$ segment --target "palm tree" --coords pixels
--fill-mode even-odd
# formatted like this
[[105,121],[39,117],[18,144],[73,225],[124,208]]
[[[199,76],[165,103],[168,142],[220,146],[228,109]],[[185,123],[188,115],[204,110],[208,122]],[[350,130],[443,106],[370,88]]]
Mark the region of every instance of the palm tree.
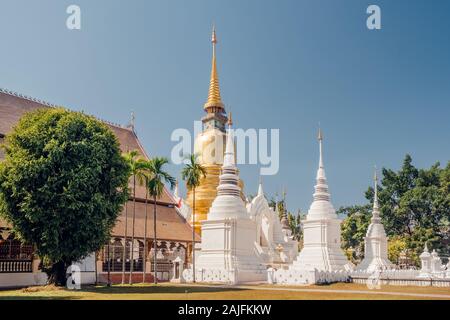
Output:
[[136,212],[135,208],[136,202],[136,180],[140,186],[144,185],[147,193],[147,187],[145,184],[147,180],[148,171],[147,160],[141,158],[137,158],[132,167],[133,177],[133,209],[132,230],[131,253],[131,257],[129,277],[129,284],[132,284],[132,279],[134,264],[134,254],[135,232],[135,220]]
[[151,175],[150,171],[151,165],[150,161],[145,159],[142,165],[143,173],[143,178],[146,191],[145,200],[145,209],[144,230],[144,238],[143,259],[143,276],[142,283],[145,283],[146,277],[146,269],[147,249],[147,227],[148,213],[147,209],[148,205],[148,199],[149,191],[148,187],[149,183],[149,179]]
[[164,183],[169,183],[171,189],[173,189],[175,185],[175,178],[173,177],[163,169],[163,166],[169,163],[168,159],[163,157],[155,157],[149,160],[148,169],[149,174],[148,185],[148,190],[150,195],[153,199],[153,219],[154,237],[153,241],[154,249],[154,283],[157,284],[157,245],[156,222],[157,198],[161,197],[163,193],[164,189]]
[[192,252],[193,274],[193,282],[196,283],[195,274],[195,190],[200,184],[201,177],[206,178],[206,169],[199,163],[197,155],[192,154],[186,157],[189,161],[183,169],[181,173],[182,178],[186,183],[189,190],[192,190],[193,194],[193,200],[192,223]]
[[[138,162],[139,154],[137,150],[133,150],[123,154],[123,157],[127,163],[129,168],[129,175],[133,177],[133,228],[132,226],[133,232],[133,237],[132,246],[134,241],[134,233],[135,211],[135,206],[136,176],[139,167]],[[127,233],[128,211],[126,205],[125,216],[125,233],[123,257],[122,266],[122,284],[126,283],[125,282],[125,273],[127,241]],[[133,263],[133,253],[131,250],[131,264]],[[131,284],[131,274],[129,281]],[[130,272],[131,270],[131,265],[130,266]]]

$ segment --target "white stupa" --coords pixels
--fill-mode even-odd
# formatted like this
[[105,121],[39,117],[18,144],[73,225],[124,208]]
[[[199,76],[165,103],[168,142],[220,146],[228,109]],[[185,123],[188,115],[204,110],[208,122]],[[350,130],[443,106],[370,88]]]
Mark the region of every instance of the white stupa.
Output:
[[257,253],[255,245],[257,228],[256,223],[250,216],[240,195],[241,190],[238,184],[239,179],[237,168],[235,163],[234,144],[230,120],[224,159],[217,196],[213,202],[206,221],[202,221],[202,234],[201,251],[196,261],[196,281],[237,283],[267,280],[267,270],[262,260]]
[[311,205],[306,218],[303,222],[304,238],[304,246],[290,268],[294,270],[301,270],[336,271],[352,270],[353,266],[347,259],[341,247],[341,241],[340,228],[341,220],[339,219],[331,202],[323,163],[322,150],[322,146],[323,136],[320,130],[318,136],[320,152],[319,167],[317,173],[314,199]]
[[364,258],[356,268],[358,270],[364,270],[368,272],[373,272],[379,270],[393,269],[394,265],[389,261],[388,256],[387,238],[380,216],[380,212],[378,200],[378,190],[377,192],[378,182],[377,174],[375,171],[374,179],[375,183],[374,188],[374,201],[371,221],[364,239],[365,243]]

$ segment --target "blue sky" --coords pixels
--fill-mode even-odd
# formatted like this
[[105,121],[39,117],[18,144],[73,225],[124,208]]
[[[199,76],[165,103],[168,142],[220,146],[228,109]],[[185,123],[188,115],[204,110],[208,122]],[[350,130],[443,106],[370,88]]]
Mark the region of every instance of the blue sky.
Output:
[[[445,164],[450,158],[450,106],[450,2],[445,0],[423,1],[359,1],[355,0],[231,1],[147,1],[102,1],[44,1],[0,0],[0,28],[3,34],[0,54],[0,86],[91,114],[116,123],[127,124],[134,109],[138,135],[150,154],[169,156],[174,143],[169,140],[175,128],[193,128],[193,121],[201,118],[208,88],[211,56],[210,32],[212,23],[216,23],[218,38],[218,66],[223,101],[232,109],[235,126],[243,128],[280,128],[280,170],[278,175],[264,178],[266,194],[273,194],[285,186],[289,208],[307,210],[311,201],[318,159],[317,130],[319,121],[324,131],[325,166],[335,207],[365,202],[363,193],[370,184],[374,165],[398,169],[406,153],[410,153],[417,167],[428,167],[438,160]],[[82,12],[82,31],[71,31],[66,28],[66,9],[71,4],[80,5]],[[380,5],[382,13],[382,30],[371,31],[366,28],[366,8],[371,4]],[[256,193],[259,167],[243,166],[240,171],[248,193]],[[181,168],[171,164],[170,171],[178,177]]]

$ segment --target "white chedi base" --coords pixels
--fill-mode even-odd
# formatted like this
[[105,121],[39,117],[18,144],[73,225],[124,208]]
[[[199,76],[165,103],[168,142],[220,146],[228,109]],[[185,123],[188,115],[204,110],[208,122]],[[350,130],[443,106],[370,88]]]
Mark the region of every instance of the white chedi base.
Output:
[[208,220],[202,222],[202,249],[196,260],[196,280],[200,282],[220,282],[237,284],[238,283],[262,281],[267,281],[267,272],[266,268],[256,253],[255,248],[256,228],[255,222],[249,219],[241,219],[230,218],[219,220]]
[[321,271],[348,271],[352,269],[352,265],[347,259],[340,247],[340,220],[327,218],[318,220],[307,220],[303,222],[304,236],[304,246],[297,258],[290,267],[290,269],[297,270],[303,270],[307,271],[315,269]]
[[385,270],[394,269],[394,265],[390,262],[387,256],[387,242],[386,238],[371,238],[365,237],[365,256],[361,263],[354,269],[361,270],[365,270],[368,272],[374,272],[378,270]]

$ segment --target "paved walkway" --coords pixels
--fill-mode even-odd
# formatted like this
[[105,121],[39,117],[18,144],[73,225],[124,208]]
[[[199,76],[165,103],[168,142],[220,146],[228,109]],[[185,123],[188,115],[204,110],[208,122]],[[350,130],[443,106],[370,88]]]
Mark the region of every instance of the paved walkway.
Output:
[[230,285],[226,286],[222,285],[202,285],[203,286],[212,287],[227,288],[231,288],[253,290],[259,290],[282,291],[307,292],[335,293],[354,294],[384,295],[401,296],[410,297],[433,298],[439,298],[450,299],[450,295],[442,294],[415,293],[397,292],[390,292],[374,290],[359,290],[325,289],[289,288],[290,287],[266,287],[246,285]]

